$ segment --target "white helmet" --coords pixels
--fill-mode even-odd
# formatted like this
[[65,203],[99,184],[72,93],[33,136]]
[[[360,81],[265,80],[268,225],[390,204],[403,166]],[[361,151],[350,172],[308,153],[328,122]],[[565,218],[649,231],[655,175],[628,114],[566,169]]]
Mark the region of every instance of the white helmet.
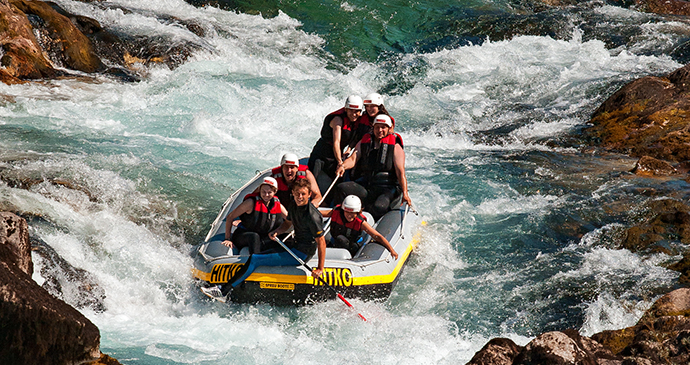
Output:
[[269,176],[265,177],[264,177],[261,184],[259,185],[268,185],[276,189],[278,189],[278,184],[276,180],[272,177]]
[[345,108],[350,109],[360,110],[364,109],[363,104],[361,97],[360,97],[356,95],[350,95],[346,100],[345,104]]
[[281,160],[281,166],[285,165],[298,166],[299,166],[299,159],[297,155],[293,153],[288,153],[284,154]]
[[384,114],[378,114],[374,120],[373,124],[382,123],[380,124],[385,124],[389,127],[393,127],[391,119],[388,115]]
[[343,201],[342,206],[343,210],[349,212],[353,212],[358,213],[362,210],[360,198],[355,195],[348,195]]
[[376,93],[370,93],[364,98],[363,103],[365,105],[369,104],[378,105],[382,105],[383,103],[383,98],[380,94]]

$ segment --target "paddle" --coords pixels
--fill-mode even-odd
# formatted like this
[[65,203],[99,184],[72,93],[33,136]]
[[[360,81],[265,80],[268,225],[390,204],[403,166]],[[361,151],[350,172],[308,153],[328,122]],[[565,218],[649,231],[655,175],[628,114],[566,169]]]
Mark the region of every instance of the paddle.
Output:
[[[314,270],[310,267],[301,259],[292,252],[280,239],[276,237],[275,239],[288,253],[311,273]],[[349,307],[355,309],[338,291],[319,276],[318,278],[321,282],[335,293],[338,297],[341,300]],[[357,313],[362,320],[367,321],[365,317],[361,313]]]
[[336,176],[336,177],[332,182],[328,189],[326,191],[322,196],[320,202],[319,200],[318,204],[313,204],[317,207],[324,201],[326,197],[334,186],[340,176]]

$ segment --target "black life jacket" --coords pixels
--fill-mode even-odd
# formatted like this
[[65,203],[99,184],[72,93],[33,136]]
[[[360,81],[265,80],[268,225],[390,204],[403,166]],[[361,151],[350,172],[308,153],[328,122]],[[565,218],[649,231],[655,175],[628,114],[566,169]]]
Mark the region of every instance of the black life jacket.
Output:
[[249,231],[258,233],[262,236],[266,236],[270,232],[275,229],[283,223],[283,219],[281,216],[281,204],[279,199],[274,196],[266,206],[258,193],[253,193],[245,196],[244,200],[251,199],[254,201],[252,212],[240,215],[241,223],[241,227]]
[[339,235],[343,235],[351,242],[356,242],[361,234],[363,222],[367,220],[359,213],[358,213],[352,222],[347,222],[344,216],[344,212],[341,206],[337,205],[333,210],[331,217],[330,229],[332,237],[336,237]]
[[357,180],[363,178],[367,185],[375,185],[392,186],[397,185],[398,181],[394,163],[394,151],[396,143],[403,146],[402,138],[398,133],[389,134],[381,140],[378,148],[374,148],[375,144],[372,134],[370,133],[363,137],[360,142],[361,156],[358,162],[353,175],[353,179]]
[[337,116],[341,117],[343,122],[341,132],[340,146],[341,150],[346,146],[354,147],[364,134],[368,132],[367,125],[365,124],[361,124],[362,118],[365,116],[360,116],[357,120],[353,122],[349,120],[345,108],[342,108],[329,114],[325,117],[321,132],[321,137],[328,145],[333,146],[333,130],[329,123]]

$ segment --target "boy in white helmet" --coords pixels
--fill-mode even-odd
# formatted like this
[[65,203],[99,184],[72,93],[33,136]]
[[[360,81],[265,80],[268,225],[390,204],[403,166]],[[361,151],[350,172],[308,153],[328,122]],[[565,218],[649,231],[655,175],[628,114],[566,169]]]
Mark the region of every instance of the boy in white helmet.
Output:
[[275,195],[287,206],[292,201],[290,185],[299,179],[307,179],[311,187],[312,193],[311,197],[313,204],[319,205],[322,199],[315,177],[306,165],[300,164],[298,156],[293,153],[285,153],[281,159],[280,166],[272,169],[271,176],[276,179],[278,186],[278,191]]
[[361,200],[356,195],[349,195],[343,201],[341,205],[337,205],[330,211],[324,213],[324,217],[331,217],[330,230],[332,240],[326,245],[329,247],[346,248],[350,252],[353,257],[361,247],[360,237],[363,231],[370,235],[373,241],[377,242],[385,247],[397,261],[398,255],[386,238],[373,228],[361,214],[362,210]]

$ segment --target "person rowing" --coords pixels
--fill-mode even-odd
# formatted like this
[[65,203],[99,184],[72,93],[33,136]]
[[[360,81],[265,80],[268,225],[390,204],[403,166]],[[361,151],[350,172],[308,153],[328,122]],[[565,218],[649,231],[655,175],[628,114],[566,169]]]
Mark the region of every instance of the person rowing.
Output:
[[[326,244],[324,236],[323,220],[320,212],[311,202],[312,187],[306,179],[297,179],[292,185],[292,195],[294,200],[288,207],[288,215],[285,221],[276,229],[269,233],[269,238],[275,240],[278,235],[286,232],[293,225],[295,233],[294,239],[286,241],[287,246],[295,256],[306,262],[318,251],[318,267],[312,271],[311,275],[316,278],[321,276],[324,268]],[[266,252],[251,254],[246,262],[229,280],[226,284],[200,288],[206,295],[218,301],[225,302],[230,298],[233,289],[244,282],[254,271],[258,266],[296,266],[301,264],[290,253],[281,248],[276,248]]]
[[365,209],[377,219],[393,208],[393,203],[401,196],[404,203],[412,204],[407,187],[407,181],[405,171],[405,153],[402,146],[402,139],[398,133],[390,133],[392,122],[389,116],[384,114],[379,114],[374,120],[372,132],[364,136],[355,147],[355,152],[336,170],[337,176],[342,176],[346,170],[353,169],[350,175],[352,180],[338,184],[339,196],[356,195],[364,202]]
[[331,217],[330,227],[331,239],[327,244],[328,247],[343,248],[348,250],[353,257],[362,246],[361,240],[362,232],[369,234],[373,241],[377,242],[386,248],[397,261],[398,255],[390,244],[388,240],[370,225],[362,214],[362,207],[361,200],[356,195],[349,195],[343,201],[341,205],[335,206],[332,210],[321,213],[326,217]]

